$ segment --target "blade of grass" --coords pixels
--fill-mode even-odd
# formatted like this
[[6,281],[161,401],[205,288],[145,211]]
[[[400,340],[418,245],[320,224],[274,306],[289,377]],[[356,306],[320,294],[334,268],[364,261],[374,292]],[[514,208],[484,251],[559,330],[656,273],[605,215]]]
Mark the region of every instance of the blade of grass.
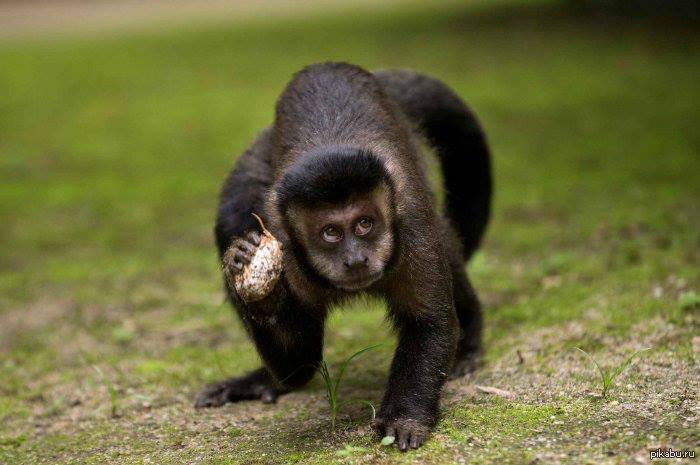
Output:
[[104,373],[97,365],[93,365],[93,368],[101,379],[103,384],[106,386],[110,397],[111,409],[111,415],[113,418],[118,416],[118,394],[116,389],[113,383],[106,377]]
[[335,381],[334,388],[333,388],[336,395],[340,385],[341,380],[343,376],[350,361],[351,361],[358,356],[371,350],[373,350],[382,345],[383,344],[376,344],[371,346],[366,347],[356,352],[348,358],[344,360],[341,365],[339,373]]
[[336,393],[334,392],[332,379],[325,361],[321,361],[318,366],[318,370],[323,380],[330,412],[332,428],[335,429],[336,420],[338,408],[337,401]]
[[612,386],[616,378],[631,364],[633,359],[642,352],[650,350],[652,348],[646,348],[638,350],[625,359],[622,364],[614,369],[603,369],[589,353],[578,347],[573,347],[582,353],[590,360],[591,360],[597,369],[600,375],[602,385],[601,386],[601,397],[605,397]]
[[574,347],[574,348],[582,353],[594,364],[598,371],[600,375],[603,382],[605,381],[606,374],[604,371],[597,362],[589,353],[582,349],[578,347]]
[[651,347],[643,348],[633,353],[618,367],[613,371],[612,378],[613,380],[619,375],[627,368],[631,365],[633,359],[638,355],[643,352],[651,350]]
[[[316,367],[321,376],[323,381],[330,412],[332,428],[335,429],[337,416],[340,406],[345,403],[338,403],[338,393],[341,381],[349,363],[351,361],[358,356],[366,352],[374,349],[383,344],[377,344],[372,346],[366,347],[356,352],[342,362],[338,375],[334,381],[325,360],[320,361]],[[367,405],[372,409],[372,418],[374,419],[376,415],[376,411],[374,407],[369,401],[356,400]]]

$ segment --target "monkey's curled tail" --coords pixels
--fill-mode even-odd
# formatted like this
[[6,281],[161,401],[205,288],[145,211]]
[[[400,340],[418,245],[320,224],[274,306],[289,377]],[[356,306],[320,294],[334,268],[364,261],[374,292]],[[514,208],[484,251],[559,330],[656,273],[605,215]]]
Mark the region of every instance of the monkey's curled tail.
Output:
[[470,258],[479,245],[489,220],[492,186],[490,152],[485,135],[476,117],[463,101],[443,83],[435,79],[409,71],[399,70],[388,70],[374,73],[387,93],[398,105],[412,123],[418,126],[435,150],[441,162],[445,191],[446,215],[455,223],[462,241],[465,261]]

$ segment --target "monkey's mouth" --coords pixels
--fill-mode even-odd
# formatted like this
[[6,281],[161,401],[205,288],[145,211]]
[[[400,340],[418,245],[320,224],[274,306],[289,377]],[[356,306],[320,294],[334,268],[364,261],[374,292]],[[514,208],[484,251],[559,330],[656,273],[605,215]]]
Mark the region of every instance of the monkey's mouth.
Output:
[[359,277],[355,277],[336,281],[335,285],[339,288],[347,290],[359,290],[365,288],[369,286],[375,282],[381,277],[382,273],[380,272],[376,272]]

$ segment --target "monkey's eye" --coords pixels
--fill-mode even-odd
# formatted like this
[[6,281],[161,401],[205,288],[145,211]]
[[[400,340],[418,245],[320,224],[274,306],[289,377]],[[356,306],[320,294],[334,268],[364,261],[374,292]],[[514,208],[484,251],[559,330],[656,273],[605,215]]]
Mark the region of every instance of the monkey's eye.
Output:
[[368,217],[363,217],[357,222],[355,229],[355,234],[359,236],[363,236],[369,233],[373,225],[372,219]]
[[326,226],[321,233],[323,240],[330,243],[334,243],[340,241],[342,238],[342,233],[339,229],[334,226]]

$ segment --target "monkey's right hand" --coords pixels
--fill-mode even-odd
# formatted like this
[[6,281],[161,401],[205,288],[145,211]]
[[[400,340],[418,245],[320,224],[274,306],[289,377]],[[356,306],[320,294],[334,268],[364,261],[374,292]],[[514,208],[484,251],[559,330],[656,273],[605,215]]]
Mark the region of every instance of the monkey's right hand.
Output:
[[250,230],[242,237],[237,237],[233,239],[223,258],[223,267],[225,273],[229,279],[242,271],[243,267],[251,262],[252,257],[261,241],[261,234],[256,230]]

